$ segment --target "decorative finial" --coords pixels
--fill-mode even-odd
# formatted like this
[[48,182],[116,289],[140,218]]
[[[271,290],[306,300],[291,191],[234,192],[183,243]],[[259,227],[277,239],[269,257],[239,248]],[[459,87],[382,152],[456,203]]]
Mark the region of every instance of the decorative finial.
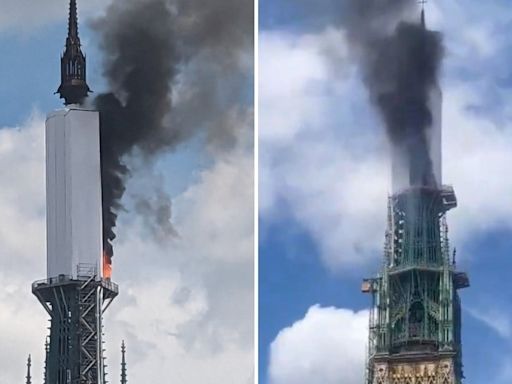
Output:
[[76,0],[70,0],[68,27],[68,35],[66,41],[66,46],[65,51],[61,58],[61,84],[57,92],[65,101],[65,105],[82,103],[83,101],[91,91],[86,81],[86,59],[81,49],[81,44],[78,33],[78,21]]
[[31,355],[29,354],[27,362],[27,369],[26,384],[32,384],[31,371]]
[[126,353],[126,348],[124,340],[122,341],[121,350],[122,354],[121,371],[121,384],[127,384],[127,368],[125,355]]

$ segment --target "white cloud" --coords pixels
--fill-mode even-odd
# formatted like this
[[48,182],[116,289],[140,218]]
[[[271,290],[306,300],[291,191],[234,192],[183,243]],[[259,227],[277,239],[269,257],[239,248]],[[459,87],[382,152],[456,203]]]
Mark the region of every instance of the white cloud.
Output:
[[[45,212],[44,203],[45,195],[41,187],[44,183],[44,145],[41,126],[42,116],[35,112],[28,120],[23,128],[7,129],[0,130],[0,178],[2,187],[0,191],[0,212],[2,212],[2,224],[0,228],[0,242],[2,246],[2,253],[6,261],[2,266],[3,272],[11,274],[20,270],[24,270],[28,273],[32,273],[44,264],[44,260],[33,262],[37,256],[45,254],[44,218]],[[30,236],[31,241],[27,242],[27,236]]]
[[[120,344],[122,339],[127,340],[130,382],[226,383],[231,384],[246,383],[252,378],[254,357],[253,346],[253,172],[252,151],[236,149],[216,158],[211,167],[197,171],[196,182],[174,201],[175,225],[181,237],[171,242],[158,243],[145,232],[143,220],[132,215],[124,215],[118,230],[119,237],[114,262],[114,280],[120,284],[120,294],[105,315],[108,372],[111,383],[119,378]],[[45,276],[44,119],[37,112],[23,127],[0,129],[0,214],[4,219],[0,228],[0,275],[4,288],[0,292],[0,337],[2,365],[0,372],[0,382],[22,382],[25,371],[25,363],[28,352],[33,354],[34,377],[42,377],[43,347],[48,324],[46,314],[30,291],[30,282]]]
[[325,90],[322,85],[329,81],[329,64],[323,57],[324,51],[330,51],[334,54],[343,56],[345,47],[335,44],[344,38],[341,32],[333,29],[329,29],[322,36],[310,35],[300,36],[296,38],[286,33],[262,33],[261,40],[260,79],[260,92],[264,97],[260,97],[259,106],[261,112],[259,138],[264,142],[270,141],[278,143],[292,139],[306,126],[315,127],[324,119],[321,108],[317,108]]
[[42,373],[42,360],[47,323],[45,312],[31,293],[31,282],[45,273],[44,196],[44,148],[42,124],[42,117],[36,113],[20,128],[0,129],[0,182],[2,186],[0,193],[0,213],[2,217],[2,224],[0,228],[0,277],[4,283],[3,288],[0,292],[0,327],[4,330],[0,335],[2,366],[0,370],[0,382],[13,382],[21,380],[25,371],[24,365],[29,352],[34,354],[34,369]]
[[487,118],[470,112],[467,107],[478,100],[478,91],[469,85],[449,87],[445,92],[444,117],[445,132],[444,139],[444,159],[445,180],[454,185],[459,201],[459,207],[450,214],[449,222],[452,234],[452,243],[463,246],[473,238],[484,235],[496,229],[512,229],[512,179],[505,177],[509,172],[509,165],[512,161],[512,121],[508,121],[506,125],[498,126]]
[[[333,56],[343,65],[346,49],[343,45],[343,34],[329,29],[315,36],[308,35],[303,37],[265,31],[260,38],[260,114],[260,212],[265,218],[280,214],[275,211],[277,201],[283,199],[290,203],[293,214],[315,239],[322,250],[322,258],[332,268],[359,263],[363,259],[377,256],[381,243],[386,210],[386,192],[388,188],[388,171],[385,159],[385,146],[379,145],[380,133],[369,133],[366,127],[368,118],[359,118],[358,113],[365,113],[359,100],[365,96],[357,86],[357,79],[354,73],[341,66],[341,71],[347,74],[343,79],[334,74],[339,72],[331,60]],[[324,53],[323,47],[333,40],[333,36],[337,36],[341,47],[328,58]],[[279,91],[286,88],[288,83],[293,83],[294,87],[291,92]],[[374,147],[373,154],[369,149],[369,145]]]
[[271,384],[308,384],[312,383],[333,384],[341,383],[348,384],[357,384],[362,382],[364,377],[364,367],[366,355],[365,346],[368,334],[368,311],[354,312],[348,309],[324,308],[317,306],[312,306],[308,311],[304,318],[296,322],[291,326],[282,330],[271,345],[270,355],[269,378]]
[[[389,190],[389,163],[386,145],[379,122],[370,106],[363,86],[348,63],[343,32],[328,28],[315,34],[292,35],[276,31],[264,31],[260,39],[260,213],[267,219],[278,215],[276,201],[285,200],[291,213],[310,234],[320,248],[322,260],[332,269],[341,269],[375,260],[381,256],[386,216],[386,195]],[[512,228],[512,180],[505,176],[512,161],[512,121],[505,112],[475,113],[469,108],[490,102],[483,93],[481,80],[449,78],[444,80],[443,129],[443,181],[453,185],[459,199],[459,207],[448,215],[452,243],[464,251],[469,241],[479,238],[500,227]],[[473,38],[468,40],[466,29],[458,31],[449,28],[447,34],[448,46],[470,47],[474,42]],[[468,66],[466,51],[462,49],[448,52],[446,67]],[[488,51],[472,47],[473,62],[487,58],[496,48],[488,47]],[[338,49],[334,55],[326,55],[323,46],[335,47],[332,41],[337,38]],[[474,23],[478,30],[489,30],[488,24]],[[442,26],[444,22],[439,13],[434,23]],[[486,72],[485,67],[471,69]],[[481,42],[489,39],[482,36]]]

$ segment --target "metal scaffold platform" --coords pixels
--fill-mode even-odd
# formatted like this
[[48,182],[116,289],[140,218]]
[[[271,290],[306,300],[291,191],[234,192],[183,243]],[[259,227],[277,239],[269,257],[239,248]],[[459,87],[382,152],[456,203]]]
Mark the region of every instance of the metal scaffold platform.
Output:
[[55,278],[38,281],[33,284],[32,291],[39,300],[51,318],[50,334],[46,366],[47,383],[58,384],[105,384],[105,378],[102,335],[102,321],[104,313],[118,293],[118,285],[106,279],[98,279],[96,274],[79,274],[77,279],[62,275]]

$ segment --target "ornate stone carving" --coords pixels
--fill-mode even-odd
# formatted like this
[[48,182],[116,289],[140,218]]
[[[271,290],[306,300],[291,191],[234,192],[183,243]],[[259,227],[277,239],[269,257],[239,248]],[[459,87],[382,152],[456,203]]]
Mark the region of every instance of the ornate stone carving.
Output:
[[453,366],[453,361],[449,360],[434,361],[409,363],[396,363],[392,362],[386,363],[375,363],[374,370],[373,384],[456,384]]

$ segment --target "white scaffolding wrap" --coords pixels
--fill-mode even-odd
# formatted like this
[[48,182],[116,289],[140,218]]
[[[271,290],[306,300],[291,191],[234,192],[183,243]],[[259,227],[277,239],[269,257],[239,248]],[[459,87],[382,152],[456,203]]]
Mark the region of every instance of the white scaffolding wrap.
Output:
[[102,267],[102,218],[100,156],[99,112],[71,107],[51,113],[46,120],[46,171],[47,215],[47,272],[48,278],[65,275],[75,278],[79,275],[96,275],[100,278]]

